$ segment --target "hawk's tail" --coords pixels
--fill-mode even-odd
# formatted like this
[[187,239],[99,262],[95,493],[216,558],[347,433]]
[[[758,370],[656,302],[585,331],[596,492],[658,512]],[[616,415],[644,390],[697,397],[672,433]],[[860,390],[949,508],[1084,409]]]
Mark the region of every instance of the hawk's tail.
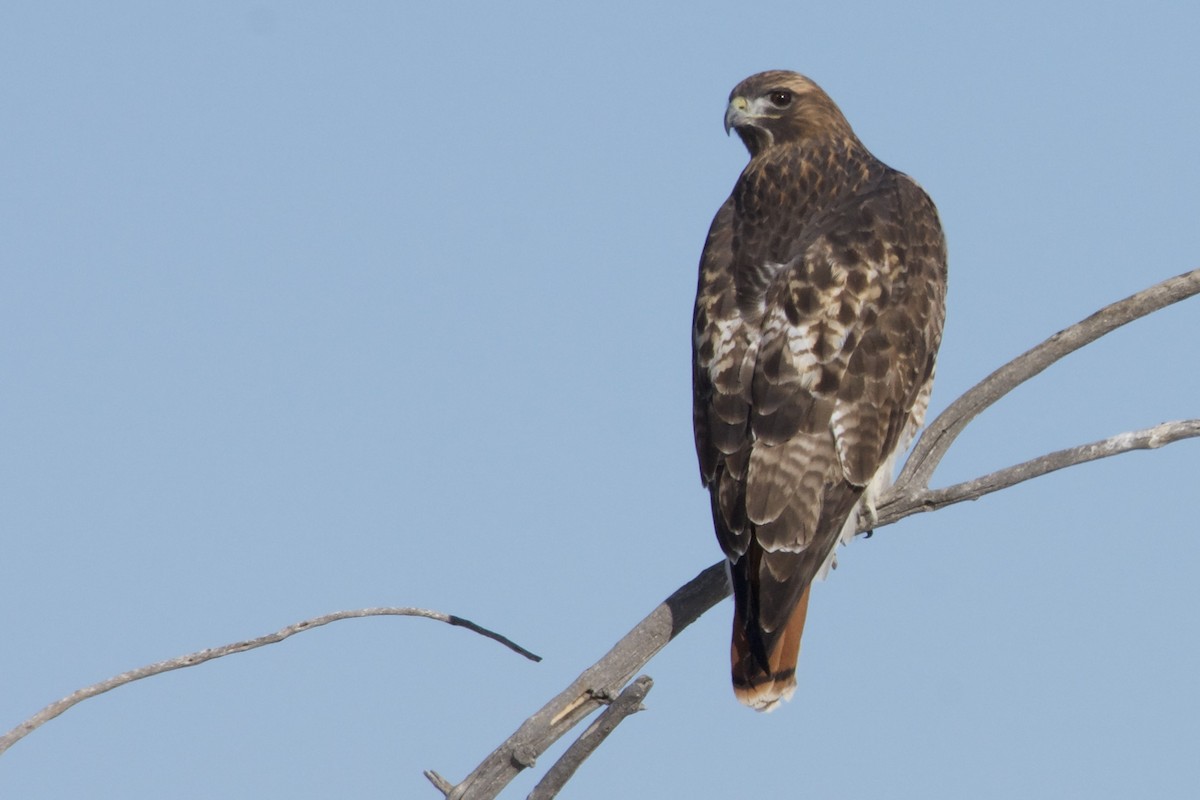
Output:
[[735,695],[740,702],[759,711],[772,711],[783,700],[790,699],[796,687],[795,675],[800,645],[806,618],[810,586],[806,586],[781,627],[769,632],[763,630],[755,613],[751,613],[746,598],[740,598],[735,590],[735,609],[731,653],[732,681]]

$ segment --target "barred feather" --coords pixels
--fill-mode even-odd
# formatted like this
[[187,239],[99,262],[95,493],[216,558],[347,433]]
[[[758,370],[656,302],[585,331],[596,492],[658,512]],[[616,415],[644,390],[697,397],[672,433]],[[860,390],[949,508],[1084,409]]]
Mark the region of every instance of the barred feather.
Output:
[[773,71],[752,76],[733,89],[726,120],[750,150],[750,161],[712,223],[702,256],[693,327],[694,425],[702,481],[711,493],[715,531],[729,562],[735,602],[731,656],[735,693],[742,702],[764,711],[791,695],[811,584],[832,563],[834,548],[866,499],[869,509],[890,478],[894,457],[908,444],[926,409],[944,317],[947,254],[935,206],[915,182],[874,158],[859,141],[833,101],[809,79],[791,72]]

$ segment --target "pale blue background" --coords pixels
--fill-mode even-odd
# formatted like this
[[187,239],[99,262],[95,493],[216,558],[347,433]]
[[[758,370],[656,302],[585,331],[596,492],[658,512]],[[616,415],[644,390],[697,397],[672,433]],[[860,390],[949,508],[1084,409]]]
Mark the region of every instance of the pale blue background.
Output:
[[[467,3],[8,3],[0,20],[0,730],[76,688],[141,664],[264,633],[328,610],[390,604],[435,607],[501,630],[546,657],[538,666],[462,629],[398,618],[346,622],[264,649],[134,684],[70,710],[0,757],[2,798],[436,798],[421,769],[457,779],[680,583],[718,558],[690,439],[689,330],[696,264],[707,226],[746,158],[720,128],[727,91],[749,73],[777,66],[805,71],[828,89],[874,153],[916,177],[938,202],[950,241],[952,285],[934,412],[1005,360],[1108,302],[1195,266],[1200,258],[1200,19],[1193,3],[739,3],[471,4]],[[843,551],[840,570],[814,596],[795,701],[769,717],[738,707],[727,686],[729,605],[720,605],[651,664],[650,710],[625,722],[563,797],[1063,798],[1194,797],[1200,778],[1199,540],[1194,517],[1200,445],[1189,442],[1070,470],[981,501],[905,521]],[[944,484],[1065,446],[1198,413],[1196,300],[1123,330],[1022,387],[964,434],[937,477]]]

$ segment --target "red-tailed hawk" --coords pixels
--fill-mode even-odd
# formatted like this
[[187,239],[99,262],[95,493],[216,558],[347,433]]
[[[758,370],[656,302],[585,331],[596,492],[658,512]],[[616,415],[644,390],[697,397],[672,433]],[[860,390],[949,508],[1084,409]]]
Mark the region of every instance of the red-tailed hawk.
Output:
[[854,534],[860,508],[874,515],[874,500],[891,481],[895,457],[908,446],[926,411],[943,323],[947,273],[945,244],[935,205],[915,181],[877,160],[861,143],[834,102],[811,80],[790,71],[769,71],[749,77],[732,91],[724,120],[749,149],[750,160],[712,224],[702,255],[693,329],[694,429],[702,479],[710,493],[716,535],[728,560],[735,604],[732,644],[732,680],[739,701],[765,711],[794,692],[796,666],[812,581],[831,564],[837,542]]

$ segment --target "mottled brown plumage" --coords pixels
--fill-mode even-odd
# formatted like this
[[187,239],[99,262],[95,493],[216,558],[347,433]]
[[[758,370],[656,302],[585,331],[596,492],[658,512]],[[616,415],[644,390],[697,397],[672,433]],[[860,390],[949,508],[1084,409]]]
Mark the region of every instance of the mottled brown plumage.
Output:
[[881,163],[865,149],[834,102],[810,80],[793,72],[771,71],[749,77],[732,91],[725,121],[747,145],[751,158],[713,222],[702,255],[694,321],[694,429],[702,479],[710,492],[716,536],[729,561],[735,601],[732,666],[735,693],[744,703],[765,711],[791,695],[811,582],[831,561],[837,541],[852,534],[864,500],[871,514],[875,497],[890,482],[895,455],[906,448],[927,407],[944,315],[947,252],[934,203],[913,180]]

